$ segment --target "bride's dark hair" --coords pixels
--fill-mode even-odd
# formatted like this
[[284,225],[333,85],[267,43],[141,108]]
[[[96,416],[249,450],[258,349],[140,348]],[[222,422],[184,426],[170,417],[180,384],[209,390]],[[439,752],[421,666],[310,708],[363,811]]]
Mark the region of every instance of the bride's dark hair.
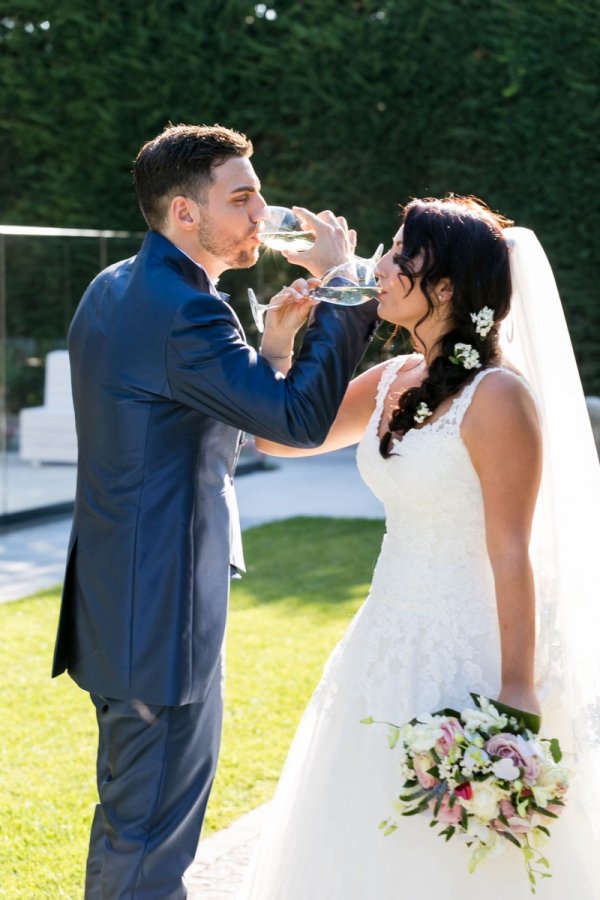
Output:
[[[450,361],[456,343],[467,343],[478,352],[481,369],[498,363],[498,328],[510,309],[511,284],[508,246],[501,230],[513,223],[493,211],[477,198],[451,195],[443,199],[414,199],[404,209],[403,222],[404,226],[402,251],[394,257],[394,262],[414,287],[417,276],[421,279],[421,289],[428,303],[428,311],[415,326],[415,335],[418,339],[418,328],[435,310],[434,289],[441,279],[448,278],[452,286],[449,329],[439,340],[425,380],[420,385],[403,392],[380,443],[380,452],[384,457],[388,455],[392,437],[400,439],[416,425],[415,416],[419,404],[424,402],[432,413],[447,398],[455,394],[471,381],[480,369],[467,369]],[[477,332],[471,316],[487,306],[494,311],[494,325],[484,340]],[[417,272],[414,262],[418,257],[421,261]]]

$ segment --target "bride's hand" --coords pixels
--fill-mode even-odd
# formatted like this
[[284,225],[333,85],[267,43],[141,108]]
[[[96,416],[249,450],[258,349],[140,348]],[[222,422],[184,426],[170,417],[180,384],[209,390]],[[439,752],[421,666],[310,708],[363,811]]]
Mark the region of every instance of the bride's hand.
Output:
[[319,301],[309,295],[309,291],[319,283],[319,279],[311,278],[307,279],[298,278],[289,286],[283,288],[270,299],[274,309],[268,310],[265,316],[265,325],[263,338],[261,344],[261,354],[276,359],[291,358],[295,335],[304,324],[311,310]]
[[499,702],[520,710],[526,712],[534,713],[539,716],[541,715],[541,707],[535,689],[533,688],[516,685],[503,685],[497,698]]

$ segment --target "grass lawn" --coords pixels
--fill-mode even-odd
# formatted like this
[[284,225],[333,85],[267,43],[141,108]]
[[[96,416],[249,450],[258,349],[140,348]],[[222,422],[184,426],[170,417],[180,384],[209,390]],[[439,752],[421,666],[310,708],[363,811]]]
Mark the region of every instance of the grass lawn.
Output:
[[[366,595],[383,530],[383,522],[363,520],[297,519],[251,529],[243,535],[249,574],[233,583],[227,645],[226,708],[220,766],[209,805],[205,833],[222,827],[270,797],[303,708],[319,678],[325,660]],[[95,801],[95,720],[89,698],[65,676],[52,681],[49,676],[59,598],[59,591],[46,591],[32,598],[0,606],[2,649],[0,675],[2,814],[0,818],[0,898],[79,898],[91,816]]]

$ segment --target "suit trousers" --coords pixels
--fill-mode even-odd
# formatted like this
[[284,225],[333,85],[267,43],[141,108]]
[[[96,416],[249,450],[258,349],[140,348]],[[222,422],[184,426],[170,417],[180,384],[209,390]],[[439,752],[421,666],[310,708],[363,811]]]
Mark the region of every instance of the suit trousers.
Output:
[[219,667],[204,702],[175,707],[150,705],[137,701],[113,699],[91,694],[96,709],[99,731],[97,774],[99,799],[92,825],[86,876],[85,900],[180,900],[188,895],[182,877],[194,858],[217,762],[222,726],[222,687]]

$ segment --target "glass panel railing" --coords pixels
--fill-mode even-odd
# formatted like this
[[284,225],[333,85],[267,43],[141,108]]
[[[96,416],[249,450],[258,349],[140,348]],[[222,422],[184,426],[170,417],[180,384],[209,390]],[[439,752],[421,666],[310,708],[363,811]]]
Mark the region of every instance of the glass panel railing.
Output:
[[39,515],[67,510],[73,502],[76,476],[76,444],[66,341],[69,324],[82,293],[96,273],[111,263],[137,253],[143,234],[138,233],[94,230],[0,226],[0,525]]

